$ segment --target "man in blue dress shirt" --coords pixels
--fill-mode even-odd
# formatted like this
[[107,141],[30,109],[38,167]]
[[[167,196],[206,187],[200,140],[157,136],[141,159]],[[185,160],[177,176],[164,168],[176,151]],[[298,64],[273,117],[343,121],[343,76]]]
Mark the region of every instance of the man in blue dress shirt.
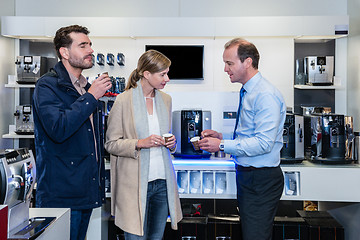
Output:
[[199,143],[200,149],[210,152],[215,152],[222,150],[226,153],[233,155],[236,166],[237,196],[243,236],[243,240],[270,240],[272,236],[273,222],[282,193],[284,183],[283,176],[280,166],[280,151],[283,145],[283,127],[286,115],[286,105],[280,92],[268,81],[264,78],[258,70],[259,54],[256,47],[251,43],[239,37],[226,43],[223,58],[225,65],[224,71],[228,73],[232,83],[239,83],[243,85],[240,96],[240,100],[233,140],[223,140],[222,134],[210,129],[202,131],[202,139]]

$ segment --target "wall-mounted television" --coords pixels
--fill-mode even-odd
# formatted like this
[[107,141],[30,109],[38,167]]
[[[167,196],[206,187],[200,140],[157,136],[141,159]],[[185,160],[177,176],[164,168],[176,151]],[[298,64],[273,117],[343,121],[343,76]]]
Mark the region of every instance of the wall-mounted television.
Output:
[[204,80],[204,45],[146,45],[145,48],[146,51],[152,49],[156,50],[162,53],[170,59],[172,63],[170,67],[169,76],[170,80]]

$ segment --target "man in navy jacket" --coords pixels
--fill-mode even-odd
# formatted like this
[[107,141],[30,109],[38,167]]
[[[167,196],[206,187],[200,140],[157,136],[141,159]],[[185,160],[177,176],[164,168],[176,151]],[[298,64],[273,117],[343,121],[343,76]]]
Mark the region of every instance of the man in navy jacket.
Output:
[[103,133],[100,104],[98,100],[111,86],[110,78],[105,74],[101,75],[90,85],[82,74],[83,69],[92,68],[92,55],[93,51],[87,28],[76,25],[60,28],[56,33],[54,40],[55,49],[60,60],[50,72],[46,74],[37,81],[33,97],[37,175],[36,207],[53,208],[71,208],[71,240],[81,240],[85,238],[91,213],[93,208],[100,207],[105,199],[104,186],[104,162],[102,156],[103,146],[102,137]]

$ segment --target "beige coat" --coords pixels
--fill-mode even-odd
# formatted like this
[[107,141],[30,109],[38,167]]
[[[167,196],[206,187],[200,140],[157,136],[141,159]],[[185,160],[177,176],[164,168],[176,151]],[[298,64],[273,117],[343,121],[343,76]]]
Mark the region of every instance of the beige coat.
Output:
[[[138,235],[143,235],[144,211],[145,213],[148,171],[149,152],[145,148],[140,151],[134,150],[140,135],[150,135],[146,133],[139,132],[139,125],[142,127],[147,124],[147,116],[144,97],[143,96],[141,86],[136,88],[128,90],[118,96],[112,108],[109,116],[105,147],[107,151],[111,154],[111,213],[115,218],[115,224],[123,230],[130,233]],[[162,147],[167,185],[169,208],[172,228],[177,230],[177,224],[182,218],[181,208],[175,174],[168,148]],[[161,131],[171,132],[171,97],[160,91],[156,91],[155,98],[155,105],[159,120]],[[161,119],[166,119],[166,123],[162,122]],[[141,111],[145,109],[145,113]]]

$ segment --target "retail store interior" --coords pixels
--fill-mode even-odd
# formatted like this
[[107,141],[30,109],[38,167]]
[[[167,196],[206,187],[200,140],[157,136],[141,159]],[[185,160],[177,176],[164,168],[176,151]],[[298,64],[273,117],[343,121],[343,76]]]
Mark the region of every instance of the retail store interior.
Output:
[[[177,151],[172,156],[184,218],[175,232],[167,223],[163,239],[178,240],[195,239],[199,240],[242,239],[236,196],[235,165],[230,154],[195,151],[189,139],[200,134],[202,130],[213,129],[223,133],[224,139],[231,139],[234,128],[241,84],[232,84],[224,70],[223,54],[224,44],[234,37],[242,37],[256,45],[260,54],[259,70],[283,95],[287,108],[283,137],[284,146],[281,152],[281,163],[285,184],[279,207],[274,222],[273,239],[338,239],[359,240],[360,202],[360,169],[358,152],[360,145],[360,67],[360,3],[356,0],[306,0],[300,2],[289,0],[247,2],[243,1],[182,0],[136,1],[52,1],[0,0],[1,31],[0,40],[0,175],[0,218],[7,218],[8,226],[0,226],[0,237],[9,237],[10,230],[18,229],[23,222],[18,219],[34,219],[37,228],[44,227],[41,232],[35,234],[36,239],[68,239],[70,214],[69,209],[49,209],[34,208],[36,185],[36,165],[32,101],[36,81],[58,62],[52,41],[56,30],[64,25],[79,24],[89,28],[93,51],[93,67],[82,72],[90,83],[104,71],[112,78],[112,87],[100,100],[103,104],[103,115],[105,123],[117,95],[123,93],[130,74],[135,69],[139,57],[149,48],[159,47],[175,60],[180,52],[189,51],[175,64],[180,66],[179,72],[191,73],[179,76],[173,75],[163,91],[172,97],[172,132],[178,141]],[[110,156],[105,153],[106,183],[106,203],[93,211],[86,239],[124,239],[122,230],[116,226],[111,215]],[[323,136],[329,135],[329,139],[318,140],[318,131],[322,131]],[[194,69],[188,70],[197,60],[201,63]],[[8,190],[10,185],[20,191]]]

